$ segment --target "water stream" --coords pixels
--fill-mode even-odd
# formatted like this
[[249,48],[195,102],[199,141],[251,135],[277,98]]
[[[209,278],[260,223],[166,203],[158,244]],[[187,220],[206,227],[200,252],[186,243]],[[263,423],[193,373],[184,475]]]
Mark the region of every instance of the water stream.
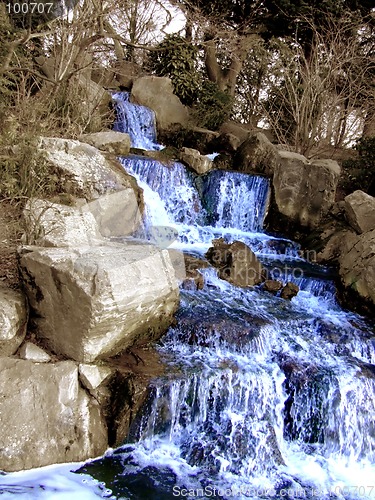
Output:
[[[365,319],[341,308],[337,302],[330,270],[308,263],[301,258],[298,245],[289,240],[265,234],[263,226],[269,200],[269,180],[233,172],[214,171],[200,178],[178,163],[166,166],[152,159],[136,156],[121,159],[124,168],[135,176],[143,189],[147,206],[144,226],[137,236],[153,241],[157,234],[163,245],[202,257],[214,238],[223,237],[228,241],[241,240],[252,248],[272,276],[297,283],[301,290],[290,303],[261,289],[241,289],[218,278],[213,268],[201,269],[204,280],[203,290],[183,289],[176,323],[160,341],[157,348],[167,368],[164,375],[151,382],[146,403],[132,424],[127,443],[77,470],[102,482],[94,487],[86,475],[88,498],[159,499],[187,498],[256,499],[344,499],[375,498],[375,355],[374,332]],[[132,139],[137,148],[158,149],[150,113],[140,107],[136,111],[123,94],[116,94],[119,111],[116,129],[135,133]],[[65,483],[75,490],[77,481],[64,472]],[[28,498],[56,498],[39,491]],[[33,471],[34,482],[41,484],[37,471]],[[18,494],[25,494],[20,485]]]

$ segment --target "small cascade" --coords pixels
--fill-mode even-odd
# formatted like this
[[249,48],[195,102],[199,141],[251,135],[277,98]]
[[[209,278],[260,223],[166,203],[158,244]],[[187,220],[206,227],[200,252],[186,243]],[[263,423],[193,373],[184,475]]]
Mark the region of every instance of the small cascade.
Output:
[[263,228],[263,223],[267,210],[269,195],[269,182],[266,178],[233,172],[219,171],[214,171],[203,177],[199,184],[204,204],[208,214],[207,220],[208,224],[220,228],[235,228],[245,232],[260,232]]
[[141,149],[152,150],[158,150],[162,147],[157,144],[155,126],[155,119],[154,112],[150,109],[140,105],[134,104],[129,101],[131,95],[127,92],[119,92],[111,95],[116,104],[117,117],[112,128],[116,131],[129,133],[132,147]]
[[[133,158],[128,157],[120,160],[126,170],[135,176],[143,189],[146,186],[154,193],[158,195],[160,201],[159,206],[163,205],[168,215],[170,224],[185,224],[192,225],[201,217],[203,212],[200,200],[194,185],[192,177],[181,163],[175,162],[168,167],[155,160],[141,157]],[[149,215],[153,222],[157,222],[159,207],[153,204],[149,211]],[[163,213],[163,209],[159,212]]]

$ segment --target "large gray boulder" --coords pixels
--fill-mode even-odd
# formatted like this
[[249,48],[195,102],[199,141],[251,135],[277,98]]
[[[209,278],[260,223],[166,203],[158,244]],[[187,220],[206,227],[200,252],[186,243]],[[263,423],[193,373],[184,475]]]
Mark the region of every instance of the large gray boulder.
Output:
[[11,289],[1,286],[0,289],[0,356],[9,356],[14,354],[25,338],[28,318],[28,311],[26,299],[22,292]]
[[142,218],[143,203],[140,204],[135,192],[131,187],[120,191],[108,193],[101,196],[95,200],[89,202],[81,208],[83,213],[90,212],[94,217],[99,229],[100,234],[104,237],[118,237],[132,235],[138,228],[141,222]]
[[236,170],[254,174],[261,174],[270,177],[274,174],[276,167],[280,162],[280,157],[277,149],[262,132],[258,132],[250,135],[240,146],[234,158],[234,165]]
[[344,286],[357,294],[362,299],[375,305],[375,229],[357,236],[352,236],[350,243],[341,254],[339,258],[339,272]]
[[96,245],[104,243],[104,237],[123,237],[133,234],[139,226],[142,216],[134,192],[131,188],[106,194],[88,203],[83,202],[80,206],[70,206],[54,203],[48,200],[32,199],[27,202],[23,214],[25,232],[23,238],[24,244],[52,247],[65,246]]
[[375,198],[359,190],[358,190],[345,197],[345,212],[346,218],[351,227],[359,234],[375,229]]
[[80,141],[87,143],[91,145],[100,150],[108,152],[117,156],[124,156],[128,155],[130,150],[131,144],[129,135],[125,133],[114,131],[105,131],[96,133],[86,134],[79,137]]
[[131,93],[131,101],[150,108],[154,111],[158,130],[161,132],[169,130],[172,126],[177,124],[183,126],[187,125],[189,117],[187,108],[182,104],[180,100],[173,92],[173,86],[171,80],[166,77],[144,76],[134,81]]
[[273,179],[273,184],[276,204],[279,212],[292,221],[306,227],[313,228],[317,227],[323,216],[327,214],[335,200],[336,189],[340,173],[340,168],[337,162],[332,160],[315,160],[311,162],[299,154],[286,151],[279,151],[280,162],[276,163]]
[[171,323],[178,304],[179,296],[178,284],[168,251],[159,249],[151,245],[109,243],[102,246],[63,248],[24,247],[20,260],[20,266],[29,300],[36,315],[35,319],[39,335],[47,340],[51,350],[81,362],[88,363],[113,356],[135,344],[142,344],[160,337]]
[[0,358],[0,459],[1,469],[8,472],[39,467],[51,464],[85,460],[102,454],[107,448],[107,430],[98,406],[79,385],[78,370],[76,363],[69,361],[55,363],[40,363],[12,358]]
[[128,189],[132,189],[140,205],[142,204],[142,195],[133,177],[126,173],[120,163],[108,157],[93,146],[89,144],[75,140],[58,138],[44,137],[40,139],[39,146],[40,151],[44,153],[47,160],[51,167],[51,174],[55,173],[62,191],[79,197],[83,197],[90,201],[97,198],[102,195]]

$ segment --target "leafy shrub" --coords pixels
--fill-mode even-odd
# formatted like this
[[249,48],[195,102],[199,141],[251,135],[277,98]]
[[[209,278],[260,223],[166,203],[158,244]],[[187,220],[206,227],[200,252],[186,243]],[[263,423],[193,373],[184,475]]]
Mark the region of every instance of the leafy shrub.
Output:
[[214,83],[209,81],[205,81],[200,90],[198,100],[194,110],[194,116],[196,120],[201,126],[212,130],[216,130],[229,118],[233,104],[233,98],[228,94],[218,89],[217,85]]
[[185,105],[191,106],[196,100],[198,91],[200,86],[200,78],[196,69],[197,63],[197,49],[185,39],[177,35],[172,34],[167,36],[156,48],[151,54],[149,60],[149,70],[155,73],[159,76],[166,76],[171,78],[175,93]]

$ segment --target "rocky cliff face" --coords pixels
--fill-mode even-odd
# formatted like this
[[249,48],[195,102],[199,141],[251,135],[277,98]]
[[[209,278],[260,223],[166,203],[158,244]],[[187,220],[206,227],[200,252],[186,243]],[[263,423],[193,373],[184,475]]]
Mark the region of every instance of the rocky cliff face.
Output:
[[[102,454],[109,445],[118,445],[125,436],[134,411],[146,395],[147,380],[162,369],[157,362],[150,363],[155,368],[141,371],[137,364],[144,365],[143,346],[161,336],[171,323],[179,301],[178,283],[173,265],[176,259],[167,251],[148,244],[115,243],[107,237],[123,238],[133,233],[141,223],[143,207],[142,193],[131,176],[127,175],[114,158],[83,142],[50,138],[41,140],[40,145],[49,160],[51,171],[58,175],[63,195],[70,201],[70,207],[46,200],[33,199],[27,203],[24,213],[26,232],[23,238],[26,244],[19,252],[20,271],[31,310],[32,327],[26,338],[28,311],[26,298],[22,292],[0,288],[0,301],[2,312],[0,319],[0,450],[1,468],[7,472],[63,462],[82,460]],[[105,150],[106,146],[102,141],[99,146]]]

